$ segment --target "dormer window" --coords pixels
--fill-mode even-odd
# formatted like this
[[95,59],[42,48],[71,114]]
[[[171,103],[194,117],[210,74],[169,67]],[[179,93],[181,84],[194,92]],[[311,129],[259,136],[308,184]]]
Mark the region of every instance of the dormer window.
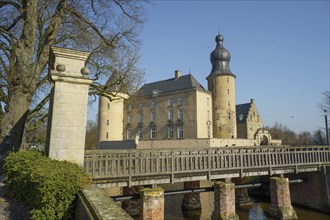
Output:
[[159,90],[153,90],[152,93],[153,96],[157,96],[159,94]]
[[243,119],[243,114],[240,114],[239,117],[239,121],[242,121]]

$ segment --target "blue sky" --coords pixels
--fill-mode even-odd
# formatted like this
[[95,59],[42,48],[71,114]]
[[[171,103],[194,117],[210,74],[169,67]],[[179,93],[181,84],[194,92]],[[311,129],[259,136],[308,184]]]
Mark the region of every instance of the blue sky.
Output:
[[324,128],[324,118],[317,106],[322,97],[321,92],[329,89],[330,82],[329,59],[329,1],[265,1],[156,1],[147,8],[149,15],[140,36],[142,57],[140,66],[146,70],[146,83],[174,77],[174,70],[181,70],[182,74],[191,73],[207,89],[206,77],[211,72],[210,54],[216,45],[214,38],[220,32],[224,37],[224,45],[231,53],[230,68],[236,76],[236,104],[249,102],[251,98],[255,99],[259,112],[263,119],[265,126],[272,126],[276,122],[280,123],[297,132],[306,131],[313,131],[319,128]]

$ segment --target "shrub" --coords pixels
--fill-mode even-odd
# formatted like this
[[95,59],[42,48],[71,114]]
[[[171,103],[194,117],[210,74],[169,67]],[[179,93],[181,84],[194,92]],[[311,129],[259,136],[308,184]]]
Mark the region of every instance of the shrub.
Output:
[[23,202],[30,207],[33,220],[34,219],[69,219],[72,217],[73,205],[74,201],[79,190],[81,189],[89,183],[89,178],[84,174],[82,169],[78,165],[64,161],[53,160],[46,157],[39,152],[35,151],[23,151],[9,154],[5,160],[4,169],[6,192],[15,199]]

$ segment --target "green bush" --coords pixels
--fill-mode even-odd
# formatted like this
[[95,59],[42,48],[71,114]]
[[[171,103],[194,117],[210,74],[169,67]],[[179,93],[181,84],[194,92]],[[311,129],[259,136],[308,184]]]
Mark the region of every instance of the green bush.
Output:
[[9,154],[5,160],[4,169],[6,192],[15,199],[25,203],[31,209],[32,219],[70,219],[72,216],[74,201],[79,190],[81,189],[89,183],[89,178],[84,174],[82,169],[78,165],[64,161],[53,160],[46,157],[39,152],[35,151],[23,151]]

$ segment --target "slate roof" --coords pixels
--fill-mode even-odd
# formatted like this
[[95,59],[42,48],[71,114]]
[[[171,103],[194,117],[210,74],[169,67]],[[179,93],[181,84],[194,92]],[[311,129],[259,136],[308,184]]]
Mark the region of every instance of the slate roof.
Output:
[[165,80],[155,82],[146,84],[139,89],[141,90],[138,91],[140,95],[145,96],[150,96],[158,94],[162,94],[166,93],[171,92],[188,89],[195,89],[198,91],[206,91],[206,89],[190,74],[186,74],[188,75],[183,75],[176,79],[177,78],[172,78]]
[[[236,117],[237,123],[244,122],[245,122],[248,116],[249,111],[251,107],[251,103],[246,103],[242,104],[236,105]],[[243,120],[239,120],[239,116],[242,115],[243,115]]]

